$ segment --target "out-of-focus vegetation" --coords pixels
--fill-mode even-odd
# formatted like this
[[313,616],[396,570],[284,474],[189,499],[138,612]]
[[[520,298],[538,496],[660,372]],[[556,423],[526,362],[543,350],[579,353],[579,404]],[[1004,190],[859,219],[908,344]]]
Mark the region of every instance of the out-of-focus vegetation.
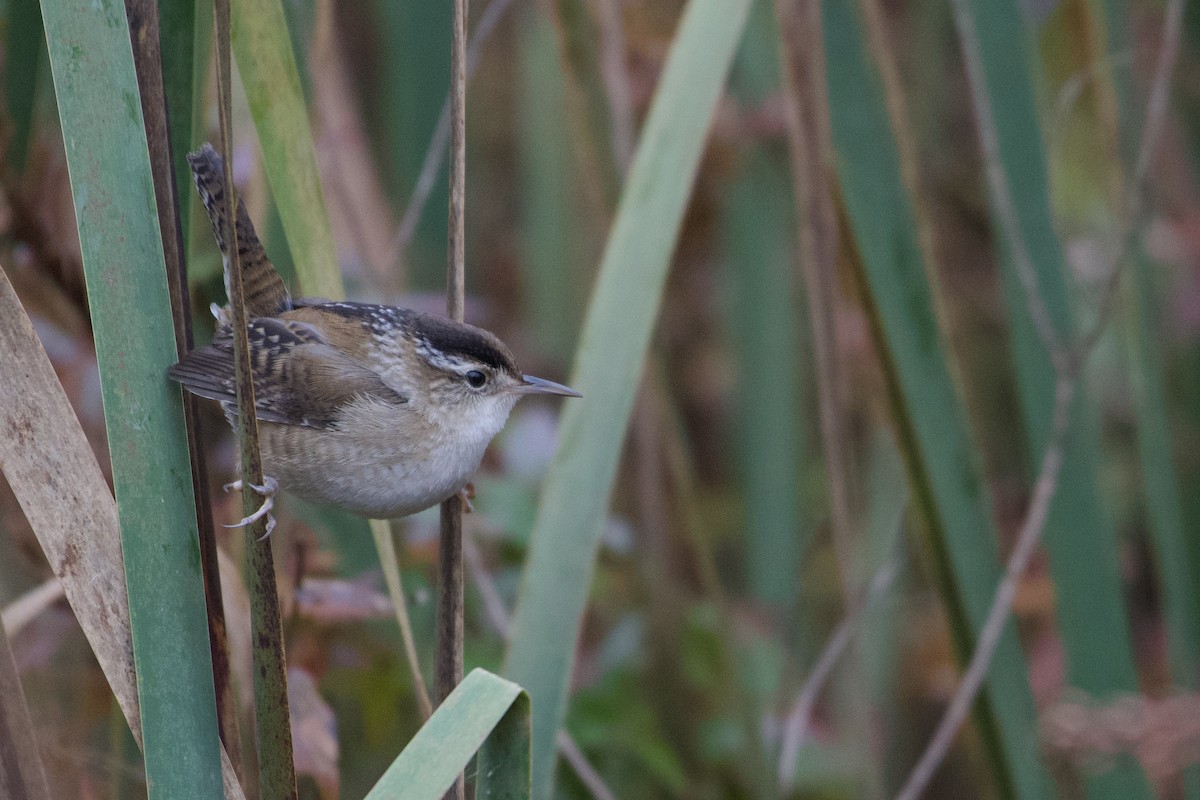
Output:
[[[519,682],[530,693],[535,798],[891,797],[903,786],[957,687],[1031,507],[1048,512],[975,707],[923,797],[1198,797],[1200,620],[1200,194],[1200,12],[1169,2],[1077,0],[476,0],[467,122],[467,320],[498,332],[528,372],[577,383],[587,398],[573,406],[525,401],[487,455],[467,528],[466,662]],[[170,337],[164,285],[122,286],[108,256],[158,259],[148,172],[137,140],[112,128],[139,122],[127,53],[84,74],[65,69],[96,41],[123,43],[81,21],[87,3],[4,1],[0,265],[26,310],[110,482],[117,487],[146,736],[184,716],[172,690],[202,719],[212,704],[207,668],[174,640],[140,644],[136,628],[174,599],[198,621],[199,587],[158,579],[171,557],[189,569],[195,525],[185,495],[175,398],[137,394],[173,356],[172,341],[120,341],[132,333]],[[347,296],[438,310],[443,307],[447,200],[444,158],[421,191],[449,84],[451,4],[405,0],[234,0],[234,177],[271,255],[301,292]],[[420,766],[421,750],[395,761],[425,720],[376,544],[364,522],[284,496],[273,538],[285,625],[292,723],[302,797],[365,797],[389,767]],[[70,607],[43,587],[55,579],[16,492],[0,481],[0,603],[53,797],[138,798],[160,765],[145,763]],[[208,4],[162,0],[163,65],[175,157],[217,134]],[[217,529],[228,562],[222,576],[239,741],[225,746],[254,797],[249,605],[239,574],[243,534]],[[392,525],[417,664],[428,682],[433,667],[436,511]],[[224,302],[219,258],[187,182],[179,179],[196,338],[210,336],[209,302]],[[233,479],[236,447],[217,408],[204,406],[204,440],[211,486]],[[211,762],[214,727],[177,746]],[[238,497],[213,493],[217,522],[240,518]],[[1071,403],[1055,406],[1064,380],[1074,389]],[[178,634],[204,650],[200,627]],[[31,478],[0,460],[9,481]]]

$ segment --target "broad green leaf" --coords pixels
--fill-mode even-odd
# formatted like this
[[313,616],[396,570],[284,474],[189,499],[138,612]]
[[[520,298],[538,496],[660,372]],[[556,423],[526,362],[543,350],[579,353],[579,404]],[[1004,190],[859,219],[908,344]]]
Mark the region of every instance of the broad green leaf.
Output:
[[438,800],[450,788],[476,752],[480,752],[480,766],[476,778],[478,798],[523,800],[529,796],[529,700],[519,686],[482,669],[474,669],[439,706],[367,795],[365,800]]
[[34,125],[34,109],[41,75],[44,71],[43,58],[45,40],[43,33],[40,6],[38,0],[12,0],[7,5],[7,32],[5,45],[4,90],[9,123],[11,127],[11,138],[7,144],[7,158],[9,167],[19,173],[24,168]]
[[742,169],[726,190],[722,211],[722,260],[730,302],[728,315],[740,400],[736,405],[736,435],[729,445],[737,453],[744,496],[745,580],[752,597],[781,611],[793,609],[799,595],[801,555],[809,538],[799,493],[801,458],[807,447],[807,427],[801,423],[804,371],[801,364],[801,340],[805,319],[798,306],[797,277],[788,237],[793,218],[787,168],[761,148],[744,154]]
[[653,100],[604,253],[597,282],[582,333],[572,381],[584,398],[567,402],[561,430],[560,445],[544,487],[506,660],[506,673],[529,691],[534,704],[533,797],[547,799],[552,793],[557,731],[564,715],[576,641],[620,451],[672,255],[713,114],[749,9],[749,0],[692,0],[685,10]]
[[115,2],[94,3],[89,0],[44,0],[42,7],[74,201],[99,366],[128,589],[147,778],[151,798],[222,798],[219,742],[192,490],[180,390],[166,379],[166,368],[176,360],[175,342],[145,134],[124,6]]
[[[211,0],[159,0],[163,79],[169,118],[173,165],[179,201],[183,240],[188,243],[192,216],[189,211],[198,201],[186,155],[199,146],[203,128],[204,92],[211,50],[213,12]],[[208,225],[201,227],[205,235],[209,235]]]

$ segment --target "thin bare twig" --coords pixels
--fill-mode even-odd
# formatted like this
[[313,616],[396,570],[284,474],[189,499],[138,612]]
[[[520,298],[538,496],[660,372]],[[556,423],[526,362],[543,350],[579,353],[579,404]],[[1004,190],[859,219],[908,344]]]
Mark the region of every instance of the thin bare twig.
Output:
[[834,668],[851,644],[861,625],[868,607],[891,586],[899,570],[900,557],[898,552],[876,571],[859,599],[838,625],[826,644],[792,705],[784,723],[778,766],[778,778],[780,786],[786,788],[792,786],[796,762],[808,731],[816,703]]
[[[1183,0],[1170,0],[1163,23],[1162,39],[1132,181],[1129,186],[1121,227],[1122,233],[1112,254],[1098,318],[1095,327],[1068,349],[1042,334],[1056,373],[1051,438],[1044,451],[1031,501],[966,673],[933,736],[896,800],[915,800],[921,796],[949,750],[984,681],[1011,610],[1018,583],[1041,538],[1056,490],[1070,424],[1070,406],[1085,362],[1111,314],[1112,300],[1120,274],[1118,267],[1141,218],[1143,186],[1165,120],[1169,82],[1178,56],[1183,14]],[[982,76],[982,64],[974,21],[965,0],[953,0],[954,10],[987,163],[989,181],[1002,220],[1017,220],[996,144],[997,136]],[[1038,317],[1037,307],[1046,310],[1035,284],[1023,282],[1032,317]],[[1003,222],[1011,249],[1026,252],[1020,229]],[[1031,261],[1024,265],[1032,272]]]
[[566,730],[560,730],[557,735],[556,742],[560,754],[575,772],[580,781],[596,800],[616,800],[616,796],[608,787],[599,773],[586,758],[579,746]]
[[991,661],[1006,626],[1018,585],[1039,543],[1058,484],[1058,479],[1064,458],[1064,446],[1070,426],[1070,406],[1076,383],[1076,375],[1064,374],[1057,378],[1056,383],[1052,438],[1044,453],[1033,496],[1018,537],[979,637],[979,643],[963,678],[925,751],[897,796],[897,800],[919,800],[949,749],[970,710],[990,668]]
[[[467,0],[454,0],[451,64],[451,111],[450,115],[451,147],[448,235],[447,294],[447,315],[456,321],[463,322],[465,299],[465,141],[467,60]],[[463,498],[456,494],[441,503],[438,566],[438,630],[435,660],[435,690],[438,704],[444,701],[463,678],[463,577],[462,530]],[[465,798],[465,780],[461,773],[445,797],[449,800]]]
[[[414,235],[432,191],[447,148],[451,124],[451,97],[448,93],[426,152],[418,178],[399,226],[391,241],[391,246],[384,264],[395,266],[400,263]],[[476,24],[467,49],[467,78],[473,75],[478,63],[483,45],[499,23],[511,5],[513,0],[492,0],[484,10]]]
[[1114,72],[1117,68],[1126,69],[1132,67],[1133,60],[1132,53],[1123,52],[1098,59],[1088,64],[1066,80],[1058,93],[1053,110],[1049,117],[1046,151],[1048,155],[1047,160],[1052,169],[1061,159],[1055,157],[1059,154],[1065,152],[1066,134],[1070,115],[1085,93],[1101,79]]
[[1086,352],[1092,348],[1102,333],[1105,322],[1111,315],[1118,285],[1120,257],[1128,248],[1140,227],[1144,185],[1165,122],[1169,96],[1170,77],[1177,61],[1181,41],[1184,7],[1183,0],[1172,0],[1166,8],[1160,46],[1146,112],[1146,118],[1126,201],[1126,205],[1119,235],[1117,255],[1113,260],[1097,306],[1097,317],[1093,329],[1085,335],[1081,348]]

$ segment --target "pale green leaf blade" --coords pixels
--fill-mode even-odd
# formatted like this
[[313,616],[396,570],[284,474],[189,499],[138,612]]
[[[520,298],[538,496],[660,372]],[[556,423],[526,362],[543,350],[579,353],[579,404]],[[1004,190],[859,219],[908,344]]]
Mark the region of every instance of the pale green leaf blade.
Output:
[[343,295],[342,283],[317,168],[314,145],[297,64],[281,0],[240,0],[232,4],[232,49],[262,148],[265,170],[282,222],[301,286],[293,293],[337,299]]
[[506,673],[529,691],[533,701],[533,777],[535,798],[549,798],[553,781],[556,731],[563,720],[576,640],[620,450],[672,254],[712,117],[749,9],[749,0],[694,0],[686,7],[651,107],[610,234],[582,335],[572,383],[584,396],[568,403],[563,420],[560,445],[544,488],[507,656]]
[[[404,749],[368,794],[365,800],[439,800],[495,729],[500,740],[490,745],[507,758],[520,756],[520,732],[528,723],[528,701],[519,686],[482,669],[474,669],[450,694]],[[524,797],[529,795],[505,791],[486,795],[490,797]]]

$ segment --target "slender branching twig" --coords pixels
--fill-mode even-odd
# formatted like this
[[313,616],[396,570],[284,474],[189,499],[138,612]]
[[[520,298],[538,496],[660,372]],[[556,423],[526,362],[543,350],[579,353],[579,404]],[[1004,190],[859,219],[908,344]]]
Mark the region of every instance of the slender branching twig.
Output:
[[1056,371],[1065,369],[1066,349],[1054,325],[1040,288],[1039,281],[1026,240],[1021,230],[1020,221],[1008,177],[1001,158],[999,137],[992,107],[988,97],[980,41],[968,0],[952,0],[952,7],[970,92],[990,194],[1000,225],[1000,234],[1009,250],[1035,330]]
[[978,36],[967,0],[952,0],[994,204],[1002,224],[1002,230],[1022,280],[1029,309],[1056,372],[1051,438],[1044,450],[1034,492],[968,668],[932,738],[896,799],[913,800],[921,797],[950,748],[985,679],[1009,615],[1019,581],[1041,539],[1056,490],[1071,422],[1071,404],[1086,360],[1108,320],[1120,273],[1118,267],[1140,222],[1144,184],[1165,119],[1169,81],[1178,56],[1183,14],[1183,0],[1170,0],[1166,10],[1146,118],[1120,224],[1121,233],[1111,254],[1096,325],[1071,346],[1065,346],[1054,332],[1038,288],[998,150],[998,138],[983,76]]
[[1006,626],[1018,585],[1039,543],[1058,484],[1070,422],[1070,406],[1077,380],[1073,374],[1062,374],[1056,379],[1052,437],[1044,452],[1032,500],[1022,523],[1018,538],[979,636],[979,642],[966,671],[929,744],[898,795],[896,800],[916,800],[924,795],[925,789],[948,751],[967,716],[990,668],[992,658]]
[[871,578],[861,596],[837,626],[822,650],[791,707],[784,723],[778,766],[778,778],[781,788],[792,787],[797,760],[809,728],[816,703],[835,667],[852,643],[871,604],[889,589],[899,571],[900,557],[898,552],[882,565]]

